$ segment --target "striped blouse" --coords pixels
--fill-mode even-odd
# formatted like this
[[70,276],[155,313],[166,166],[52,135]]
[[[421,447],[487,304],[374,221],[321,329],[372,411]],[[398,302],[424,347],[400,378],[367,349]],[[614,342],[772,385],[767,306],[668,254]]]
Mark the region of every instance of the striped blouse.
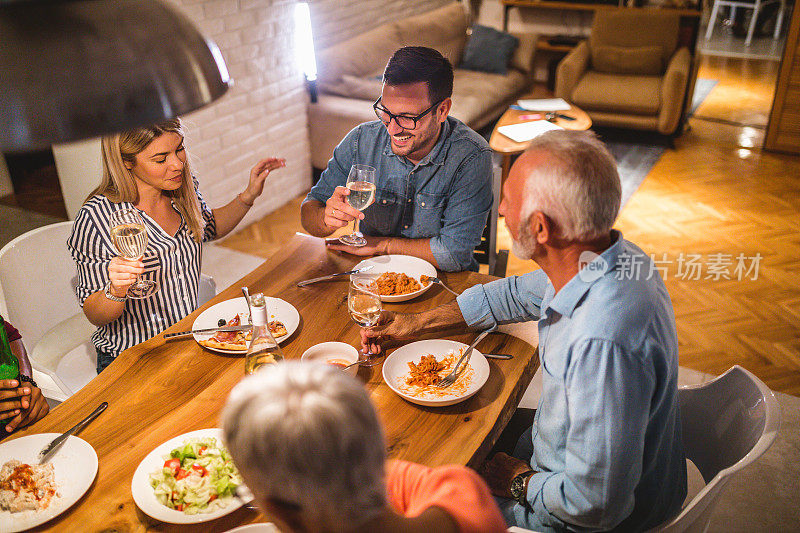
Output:
[[[124,312],[119,318],[97,329],[92,338],[95,348],[116,357],[121,352],[160,333],[196,309],[201,265],[201,244],[193,240],[188,226],[182,216],[180,228],[174,236],[170,235],[156,222],[145,213],[140,211],[148,236],[147,248],[143,260],[145,271],[142,277],[156,281],[158,289],[151,297],[143,299],[126,299]],[[109,280],[108,267],[112,258],[118,255],[110,237],[110,214],[116,210],[135,207],[129,202],[113,203],[102,195],[96,195],[83,205],[77,216],[67,244],[77,265],[78,279],[76,290],[81,306],[89,296],[104,289]],[[197,190],[203,219],[205,223],[203,242],[216,238],[216,224],[213,214]]]

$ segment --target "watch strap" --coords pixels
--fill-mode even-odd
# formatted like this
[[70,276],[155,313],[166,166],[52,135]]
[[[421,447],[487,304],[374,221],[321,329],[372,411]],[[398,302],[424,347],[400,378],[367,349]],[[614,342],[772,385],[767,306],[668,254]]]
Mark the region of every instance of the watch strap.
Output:
[[111,285],[110,280],[106,285],[104,289],[104,294],[107,299],[117,302],[125,302],[127,298],[127,296],[121,298],[116,296],[111,293],[110,289]]
[[517,502],[526,507],[528,506],[526,490],[526,479],[536,472],[533,470],[529,470],[517,475],[512,479],[511,486],[511,491],[512,495]]

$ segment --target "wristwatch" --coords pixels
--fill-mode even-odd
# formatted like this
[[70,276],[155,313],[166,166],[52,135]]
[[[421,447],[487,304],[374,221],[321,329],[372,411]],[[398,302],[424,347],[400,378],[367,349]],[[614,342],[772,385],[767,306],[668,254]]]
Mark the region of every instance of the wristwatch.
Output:
[[513,498],[515,500],[522,505],[526,507],[528,506],[526,490],[526,480],[534,473],[533,469],[529,471],[519,474],[512,479],[510,486],[510,491]]
[[117,302],[125,302],[127,298],[127,296],[121,298],[113,295],[110,291],[111,284],[109,280],[106,285],[104,289],[104,294],[107,299]]

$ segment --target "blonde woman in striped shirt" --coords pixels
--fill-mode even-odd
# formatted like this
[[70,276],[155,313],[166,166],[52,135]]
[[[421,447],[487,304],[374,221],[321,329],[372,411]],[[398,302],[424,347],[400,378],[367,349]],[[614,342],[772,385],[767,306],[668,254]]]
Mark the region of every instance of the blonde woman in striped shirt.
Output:
[[[97,351],[97,369],[99,374],[122,351],[159,333],[196,309],[201,260],[201,243],[225,236],[238,224],[262,192],[265,181],[270,172],[285,165],[285,160],[278,158],[263,158],[252,168],[247,187],[225,206],[210,210],[198,190],[198,183],[191,173],[185,149],[182,125],[177,117],[154,125],[107,136],[102,139],[103,180],[100,186],[91,193],[77,216],[68,245],[77,264],[78,276],[77,294],[87,318],[99,328],[92,337]],[[113,211],[132,207],[138,209],[145,223],[148,235],[147,251],[141,259],[132,261],[119,256],[111,240],[109,222]],[[126,297],[128,287],[135,282],[139,274],[158,283],[158,291],[146,299],[130,299]]]

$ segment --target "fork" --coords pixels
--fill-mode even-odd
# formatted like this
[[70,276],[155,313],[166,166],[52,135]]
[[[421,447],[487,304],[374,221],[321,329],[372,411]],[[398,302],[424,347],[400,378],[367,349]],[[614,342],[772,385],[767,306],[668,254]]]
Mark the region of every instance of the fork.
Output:
[[461,364],[472,352],[474,348],[484,337],[490,333],[490,330],[485,330],[479,334],[479,335],[464,352],[457,362],[452,372],[440,381],[436,386],[441,388],[445,388],[451,386],[457,378]]
[[460,294],[452,290],[443,283],[440,278],[436,277],[427,277],[430,282],[438,284],[451,293],[456,296],[460,296],[458,295]]

